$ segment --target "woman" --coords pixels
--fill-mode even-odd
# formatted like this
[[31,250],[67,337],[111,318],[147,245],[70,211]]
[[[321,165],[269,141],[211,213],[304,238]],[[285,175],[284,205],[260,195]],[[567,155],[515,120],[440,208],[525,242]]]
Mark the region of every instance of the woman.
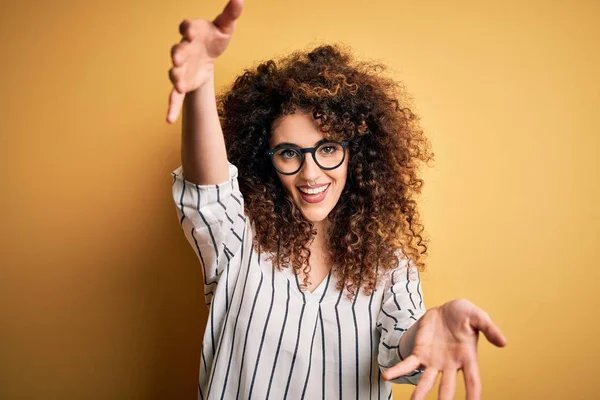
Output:
[[425,311],[418,270],[423,268],[426,247],[414,198],[423,183],[415,176],[419,164],[431,158],[427,141],[394,82],[379,75],[380,65],[354,62],[351,56],[338,46],[325,46],[259,65],[254,71],[246,71],[217,102],[214,89],[214,64],[229,44],[243,0],[231,0],[214,22],[202,20],[184,21],[180,26],[182,41],[173,47],[170,77],[173,84],[167,121],[174,122],[183,106],[182,166],[173,172],[173,193],[181,225],[203,267],[205,295],[210,311],[202,349],[198,389],[198,399],[269,398],[381,399],[391,397],[391,382],[416,384],[413,399],[423,399],[441,371],[440,399],[450,399],[454,396],[457,370],[464,370],[468,399],[479,399],[481,390],[476,351],[479,330],[497,347],[507,342],[487,314],[467,300],[459,299]]

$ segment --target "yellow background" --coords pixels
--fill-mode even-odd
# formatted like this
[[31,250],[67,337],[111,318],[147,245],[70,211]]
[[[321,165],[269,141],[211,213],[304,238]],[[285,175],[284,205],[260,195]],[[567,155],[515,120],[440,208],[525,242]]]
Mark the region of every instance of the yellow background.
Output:
[[[248,0],[231,46],[218,64],[217,83],[220,88],[252,63],[321,41],[344,41],[360,55],[383,60],[414,96],[416,108],[433,143],[437,162],[426,171],[422,210],[431,241],[428,272],[422,275],[427,307],[464,296],[489,312],[508,338],[508,346],[501,350],[480,339],[480,365],[485,399],[591,399],[597,397],[599,356],[599,274],[597,255],[600,232],[599,204],[600,96],[600,4],[596,1],[434,1]],[[179,165],[180,126],[165,124],[170,46],[179,40],[177,26],[184,17],[214,18],[223,6],[222,1],[39,1],[3,2],[0,14],[1,55],[0,140],[1,193],[0,200],[0,399],[195,399],[199,348],[207,312],[203,303],[199,264],[181,232],[170,197],[171,171]],[[411,386],[395,386],[395,399],[409,398]],[[456,398],[465,398],[461,375]]]

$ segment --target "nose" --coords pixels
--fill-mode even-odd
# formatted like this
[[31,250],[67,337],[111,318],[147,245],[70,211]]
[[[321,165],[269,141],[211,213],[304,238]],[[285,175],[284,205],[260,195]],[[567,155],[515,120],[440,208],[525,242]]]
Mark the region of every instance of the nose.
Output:
[[311,181],[316,181],[321,175],[322,171],[320,167],[316,163],[311,153],[307,153],[305,156],[305,160],[300,172],[302,180]]

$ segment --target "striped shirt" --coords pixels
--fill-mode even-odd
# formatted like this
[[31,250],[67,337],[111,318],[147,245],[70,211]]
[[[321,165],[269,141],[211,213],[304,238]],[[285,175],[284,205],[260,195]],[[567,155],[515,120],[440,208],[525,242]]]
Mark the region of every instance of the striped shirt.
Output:
[[391,382],[416,384],[423,372],[418,370],[389,382],[382,379],[381,372],[401,361],[398,350],[401,335],[425,312],[418,270],[408,262],[400,261],[398,267],[388,273],[375,291],[367,297],[361,292],[349,301],[345,288],[342,292],[336,289],[337,278],[330,272],[313,292],[302,290],[297,276],[292,268],[276,269],[268,260],[268,254],[260,254],[253,247],[253,230],[244,213],[244,201],[237,182],[237,168],[229,164],[229,181],[216,185],[198,185],[185,180],[181,166],[173,172],[173,197],[181,226],[203,269],[205,299],[209,312],[201,353],[198,387],[198,400],[221,399],[388,399],[392,397]]

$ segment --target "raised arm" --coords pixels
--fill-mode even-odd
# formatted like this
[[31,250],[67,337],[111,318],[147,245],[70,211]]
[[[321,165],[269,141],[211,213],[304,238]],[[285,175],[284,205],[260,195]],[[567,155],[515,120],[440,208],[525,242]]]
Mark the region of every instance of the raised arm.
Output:
[[211,21],[201,19],[185,20],[180,24],[181,41],[172,47],[171,52],[173,67],[168,71],[173,88],[170,94],[167,122],[175,123],[183,107],[182,132],[182,167],[187,181],[202,185],[211,185],[224,182],[229,178],[227,155],[222,131],[217,112],[214,82],[214,71],[216,60],[226,49],[231,39],[235,26],[235,22],[242,12],[243,0],[230,0],[221,14]]
[[[214,68],[216,60],[225,50],[231,38],[235,21],[241,13],[242,0],[231,0],[220,15],[213,22],[199,19],[183,21],[180,26],[181,42],[174,46],[171,51],[173,66],[169,72],[173,87],[169,99],[168,122],[175,122],[183,107],[182,142],[182,166],[173,171],[173,200],[176,206],[178,219],[187,239],[201,263],[204,277],[204,291],[207,305],[211,305],[222,275],[227,277],[224,284],[228,286],[228,276],[241,266],[244,248],[243,243],[247,226],[244,211],[244,201],[237,182],[237,167],[228,164],[222,130],[217,111],[214,84]],[[219,306],[228,307],[226,298]]]

